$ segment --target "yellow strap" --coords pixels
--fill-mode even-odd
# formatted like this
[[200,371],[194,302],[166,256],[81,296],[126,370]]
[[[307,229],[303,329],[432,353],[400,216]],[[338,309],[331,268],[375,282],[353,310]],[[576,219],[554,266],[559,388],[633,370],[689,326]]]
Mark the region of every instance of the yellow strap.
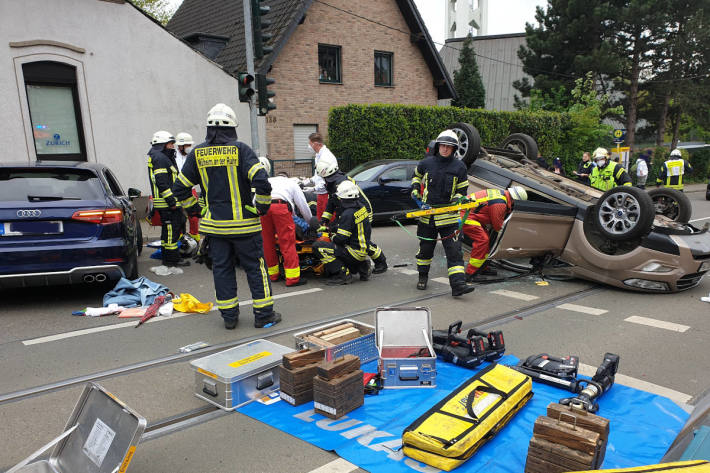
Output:
[[446,213],[456,212],[461,210],[473,208],[481,204],[476,200],[475,202],[470,202],[443,207],[429,209],[425,210],[421,210],[410,212],[406,214],[406,218],[413,218],[425,216],[436,215]]

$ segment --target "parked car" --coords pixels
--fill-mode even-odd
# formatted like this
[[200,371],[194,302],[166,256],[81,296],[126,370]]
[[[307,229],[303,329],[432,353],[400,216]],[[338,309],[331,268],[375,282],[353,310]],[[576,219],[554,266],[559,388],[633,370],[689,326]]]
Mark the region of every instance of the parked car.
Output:
[[138,269],[137,259],[142,245],[142,237],[131,197],[140,195],[140,191],[130,188],[127,195],[112,172],[105,166],[97,164],[66,162],[40,162],[33,164],[0,164],[0,288],[99,282],[117,279],[123,276],[131,279],[137,277]]
[[391,160],[376,160],[361,164],[357,166],[346,174],[354,179],[362,191],[371,202],[373,209],[375,221],[388,220],[391,216],[417,208],[411,197],[411,181],[418,162],[417,160],[409,160],[393,159]]
[[[527,189],[528,201],[517,201],[511,214],[491,247],[491,259],[498,260],[529,258],[555,272],[631,290],[657,293],[681,291],[696,286],[710,268],[710,235],[707,230],[656,213],[657,202],[645,191],[632,187],[619,187],[603,192],[541,168],[518,149],[507,147],[482,147],[469,168],[469,181],[475,190],[486,188],[505,188],[518,184]],[[528,137],[522,140],[518,134],[516,141],[529,143]]]

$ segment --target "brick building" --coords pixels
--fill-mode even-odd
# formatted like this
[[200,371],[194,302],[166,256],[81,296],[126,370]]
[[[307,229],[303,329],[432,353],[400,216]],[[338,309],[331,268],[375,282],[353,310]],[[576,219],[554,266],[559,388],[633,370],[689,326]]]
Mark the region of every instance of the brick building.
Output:
[[[273,160],[307,160],[313,156],[307,149],[307,135],[316,130],[327,136],[328,111],[331,107],[352,103],[391,103],[435,105],[439,99],[451,98],[454,93],[453,84],[412,0],[265,0],[272,10],[265,18],[273,22],[267,31],[273,34],[272,44],[274,52],[256,63],[257,72],[266,73],[277,81],[268,88],[274,91],[277,108],[266,116],[267,152]],[[230,0],[185,0],[167,25],[168,29],[234,74],[245,69],[242,2]]]

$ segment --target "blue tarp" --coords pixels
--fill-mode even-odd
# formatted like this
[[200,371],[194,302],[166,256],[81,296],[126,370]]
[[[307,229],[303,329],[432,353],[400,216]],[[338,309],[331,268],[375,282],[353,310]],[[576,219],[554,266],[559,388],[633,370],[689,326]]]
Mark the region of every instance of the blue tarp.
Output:
[[[348,461],[372,473],[389,473],[418,471],[427,472],[440,471],[404,456],[401,451],[401,433],[408,425],[462,383],[474,375],[476,371],[437,361],[437,388],[382,390],[379,395],[366,395],[364,405],[338,420],[329,419],[313,412],[313,402],[294,407],[282,401],[269,405],[254,402],[237,410],[242,413],[326,450],[332,450]],[[610,434],[604,462],[604,468],[623,468],[658,463],[687,419],[689,415],[668,398],[616,384],[599,399],[600,410],[598,414],[610,420]],[[547,405],[572,394],[566,391],[537,383],[533,383],[534,396],[522,410],[491,440],[487,443],[469,460],[454,471],[460,472],[519,473],[523,471],[534,422],[541,415],[545,415]],[[508,354],[498,362],[509,366],[515,364],[518,360]],[[376,362],[370,362],[362,366],[364,372],[376,372]]]

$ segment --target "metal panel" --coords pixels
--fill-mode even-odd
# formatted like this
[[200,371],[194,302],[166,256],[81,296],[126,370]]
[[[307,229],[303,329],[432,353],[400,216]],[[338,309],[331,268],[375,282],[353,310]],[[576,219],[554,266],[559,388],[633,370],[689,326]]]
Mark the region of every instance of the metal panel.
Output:
[[312,133],[317,132],[317,125],[304,125],[294,124],[293,127],[294,149],[294,159],[299,160],[310,159],[314,157],[314,153],[307,149],[308,141],[308,136]]

